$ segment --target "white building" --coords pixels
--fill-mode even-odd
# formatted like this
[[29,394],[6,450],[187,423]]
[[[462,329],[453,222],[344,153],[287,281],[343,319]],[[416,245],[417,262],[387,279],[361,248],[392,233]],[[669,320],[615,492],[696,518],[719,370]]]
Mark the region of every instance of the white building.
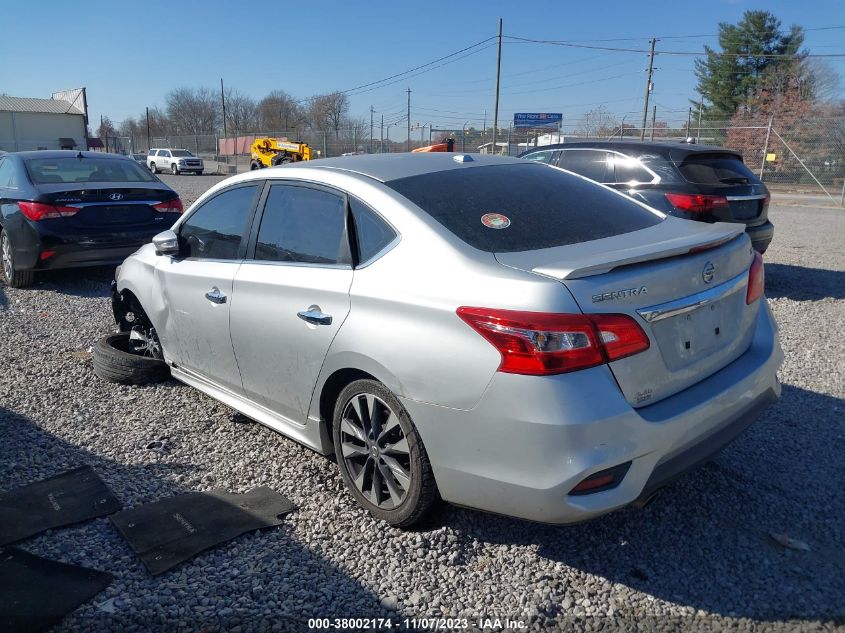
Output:
[[87,107],[84,88],[55,94],[51,99],[16,97],[0,95],[0,150],[9,151],[22,151],[44,149],[72,149],[87,150]]

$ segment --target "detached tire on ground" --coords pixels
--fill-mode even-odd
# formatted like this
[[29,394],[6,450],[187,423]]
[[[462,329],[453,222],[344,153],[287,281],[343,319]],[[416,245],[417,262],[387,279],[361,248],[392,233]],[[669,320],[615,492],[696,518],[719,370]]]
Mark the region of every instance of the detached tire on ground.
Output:
[[139,385],[159,382],[169,379],[170,371],[166,363],[162,360],[129,352],[129,333],[116,333],[104,337],[97,342],[93,352],[94,372],[98,377],[109,382]]

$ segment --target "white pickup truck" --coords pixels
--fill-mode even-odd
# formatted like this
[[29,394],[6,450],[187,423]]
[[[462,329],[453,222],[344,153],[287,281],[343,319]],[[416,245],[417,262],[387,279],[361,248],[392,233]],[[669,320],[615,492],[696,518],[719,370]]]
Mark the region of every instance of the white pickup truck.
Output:
[[203,160],[195,156],[189,151],[185,149],[159,148],[154,148],[149,150],[147,157],[147,165],[152,173],[156,173],[160,171],[169,171],[173,174],[180,174],[184,172],[192,172],[198,175],[203,173],[204,167]]

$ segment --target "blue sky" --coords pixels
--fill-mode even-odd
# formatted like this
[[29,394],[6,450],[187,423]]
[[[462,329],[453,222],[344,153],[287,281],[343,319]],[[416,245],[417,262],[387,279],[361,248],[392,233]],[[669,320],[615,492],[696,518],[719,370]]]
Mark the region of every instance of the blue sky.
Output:
[[[499,16],[504,19],[504,35],[572,41],[622,38],[626,41],[590,44],[646,49],[651,36],[668,38],[658,42],[657,50],[700,51],[705,43],[714,44],[719,22],[736,22],[745,10],[764,8],[778,15],[784,27],[797,23],[809,29],[845,25],[845,4],[842,0],[784,1],[636,2],[609,0],[602,2],[366,2],[318,1],[306,2],[206,0],[123,2],[115,1],[11,0],[3,5],[4,36],[0,48],[0,94],[47,98],[55,90],[86,86],[93,128],[104,113],[116,122],[142,112],[145,106],[164,106],[166,92],[180,85],[218,87],[221,76],[228,86],[257,98],[276,88],[301,98],[324,92],[350,89],[421,65],[495,35]],[[503,48],[500,121],[510,121],[514,112],[562,112],[569,123],[599,104],[635,123],[641,117],[647,55],[521,43],[506,43]],[[478,127],[493,117],[496,47],[474,49],[441,67],[365,93],[350,96],[351,114],[369,118],[370,105],[386,122],[404,117],[407,87],[412,89],[412,122],[459,128],[466,121]],[[658,106],[658,119],[681,119],[695,88],[692,56],[657,56],[653,100]],[[845,53],[845,29],[808,31],[805,45],[813,53]],[[845,57],[829,60],[843,78],[841,93],[845,97]]]

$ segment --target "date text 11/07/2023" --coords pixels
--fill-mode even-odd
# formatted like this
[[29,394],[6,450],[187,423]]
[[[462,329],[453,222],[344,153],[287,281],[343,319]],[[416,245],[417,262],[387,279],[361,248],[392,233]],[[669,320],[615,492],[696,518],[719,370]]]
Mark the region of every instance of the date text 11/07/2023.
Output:
[[316,630],[372,630],[370,631],[397,629],[410,630],[437,630],[450,631],[454,630],[509,631],[523,630],[527,628],[525,620],[491,617],[480,617],[475,619],[465,618],[430,618],[422,617],[393,619],[389,618],[312,618],[308,620],[308,628]]

